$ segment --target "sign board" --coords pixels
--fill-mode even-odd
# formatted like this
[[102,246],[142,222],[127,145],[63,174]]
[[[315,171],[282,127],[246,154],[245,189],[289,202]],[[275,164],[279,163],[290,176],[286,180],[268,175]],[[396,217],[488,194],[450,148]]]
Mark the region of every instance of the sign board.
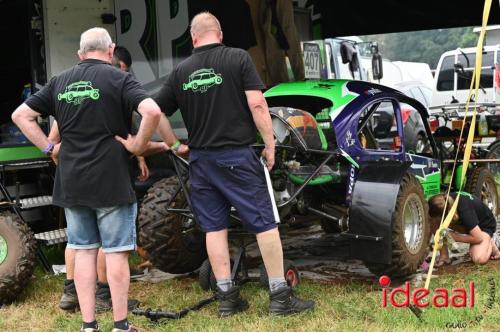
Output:
[[315,43],[305,42],[303,44],[303,53],[305,72],[305,77],[308,79],[321,79],[321,52],[319,44]]

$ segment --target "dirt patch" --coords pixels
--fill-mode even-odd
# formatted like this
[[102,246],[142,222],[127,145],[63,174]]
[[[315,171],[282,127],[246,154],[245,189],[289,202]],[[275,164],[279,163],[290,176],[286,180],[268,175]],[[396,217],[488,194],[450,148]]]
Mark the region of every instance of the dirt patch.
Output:
[[[377,278],[366,267],[361,261],[350,259],[348,245],[345,239],[338,234],[325,234],[319,225],[314,225],[309,227],[293,228],[284,228],[280,230],[284,251],[285,258],[292,260],[300,272],[302,278],[309,279],[323,283],[344,284],[354,281],[370,284],[377,283]],[[450,242],[450,256],[453,260],[451,265],[433,269],[434,278],[438,275],[467,271],[473,267],[468,254],[468,244],[454,243]],[[258,276],[258,265],[262,263],[257,245],[255,242],[247,246],[248,264],[251,275]],[[409,280],[417,283],[425,281],[427,270],[423,270],[403,280],[394,281],[400,283]],[[500,265],[500,261],[492,261],[488,264]],[[236,241],[233,241],[233,252],[236,252]]]

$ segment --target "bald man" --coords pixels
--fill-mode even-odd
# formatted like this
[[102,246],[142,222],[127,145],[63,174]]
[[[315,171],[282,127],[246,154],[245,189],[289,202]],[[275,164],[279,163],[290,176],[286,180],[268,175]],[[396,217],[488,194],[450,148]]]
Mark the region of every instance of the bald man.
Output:
[[[128,251],[134,250],[136,244],[135,223],[137,210],[136,199],[129,172],[130,152],[139,155],[154,143],[149,143],[161,116],[160,108],[146,93],[132,76],[119,70],[111,65],[114,45],[108,32],[102,28],[92,28],[81,34],[79,54],[81,62],[52,79],[45,87],[32,96],[13,113],[12,119],[29,139],[49,157],[59,149],[59,163],[57,168],[53,196],[53,204],[64,208],[67,222],[68,248],[76,249],[74,279],[83,320],[81,331],[90,332],[99,330],[95,317],[96,263],[98,248],[102,247],[106,257],[107,277],[111,293],[114,324],[113,332],[138,331],[127,322],[127,302],[129,283]],[[57,121],[62,143],[56,144],[50,141],[38,125],[37,118],[41,116],[53,115]],[[127,137],[130,132],[132,113],[135,109],[143,116],[136,136],[129,138],[125,147],[119,143],[115,136]]]
[[[191,56],[174,68],[156,98],[162,110],[169,116],[180,109],[189,134],[191,199],[194,213],[201,229],[206,233],[206,243],[209,259],[217,281],[217,296],[220,302],[219,312],[222,317],[248,309],[248,302],[241,298],[239,287],[231,281],[230,260],[228,246],[228,226],[231,206],[235,207],[246,229],[255,234],[269,278],[270,314],[284,315],[301,312],[314,307],[314,302],[300,299],[294,296],[284,277],[282,247],[277,224],[279,220],[274,200],[268,189],[263,163],[251,146],[256,140],[258,130],[266,145],[261,154],[267,167],[270,171],[274,164],[275,147],[271,120],[267,104],[261,91],[264,87],[247,51],[227,47],[222,44],[223,35],[219,22],[212,14],[206,12],[194,16],[191,25],[191,34],[194,50]],[[160,133],[167,130],[162,119],[159,127]]]

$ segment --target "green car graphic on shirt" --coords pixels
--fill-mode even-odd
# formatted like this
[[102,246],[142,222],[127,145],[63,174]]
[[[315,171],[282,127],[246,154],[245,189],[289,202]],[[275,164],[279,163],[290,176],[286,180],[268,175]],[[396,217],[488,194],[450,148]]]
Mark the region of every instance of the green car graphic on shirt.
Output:
[[203,68],[192,73],[189,77],[189,82],[183,84],[183,91],[190,89],[194,92],[198,91],[202,92],[206,92],[211,86],[220,84],[224,81],[220,74],[216,74],[212,68],[208,69]]
[[94,100],[98,100],[100,96],[99,89],[93,89],[91,81],[81,81],[70,84],[66,87],[64,93],[58,93],[58,100],[60,101],[64,99],[68,103],[73,103],[74,105],[78,105],[82,103],[85,99],[90,98]]

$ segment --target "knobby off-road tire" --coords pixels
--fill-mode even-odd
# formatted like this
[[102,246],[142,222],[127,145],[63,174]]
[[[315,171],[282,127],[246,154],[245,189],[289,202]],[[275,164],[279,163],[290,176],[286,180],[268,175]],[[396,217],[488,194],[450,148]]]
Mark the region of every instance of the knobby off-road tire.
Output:
[[[175,176],[160,180],[151,187],[146,194],[141,205],[139,216],[139,238],[141,246],[146,250],[148,259],[152,262],[153,266],[165,272],[174,273],[187,273],[195,270],[200,266],[207,256],[205,246],[205,235],[194,225],[188,229],[183,226],[186,221],[185,217],[167,211],[167,204],[180,184]],[[172,203],[171,208],[187,208],[187,203],[184,195],[181,191],[177,196],[176,200]]]
[[403,277],[415,273],[429,252],[430,226],[428,214],[428,205],[425,199],[422,188],[418,180],[412,175],[406,174],[402,180],[397,198],[395,210],[392,217],[392,260],[391,264],[385,264],[365,263],[370,271],[376,275],[387,275],[391,277]]
[[10,212],[0,212],[0,306],[14,301],[30,280],[33,272],[36,256],[36,241],[33,234],[27,225],[16,215]]
[[500,212],[499,209],[498,194],[495,179],[493,173],[485,167],[479,167],[472,170],[471,174],[467,182],[466,181],[465,191],[469,193],[482,200],[491,210],[495,216],[498,216]]

